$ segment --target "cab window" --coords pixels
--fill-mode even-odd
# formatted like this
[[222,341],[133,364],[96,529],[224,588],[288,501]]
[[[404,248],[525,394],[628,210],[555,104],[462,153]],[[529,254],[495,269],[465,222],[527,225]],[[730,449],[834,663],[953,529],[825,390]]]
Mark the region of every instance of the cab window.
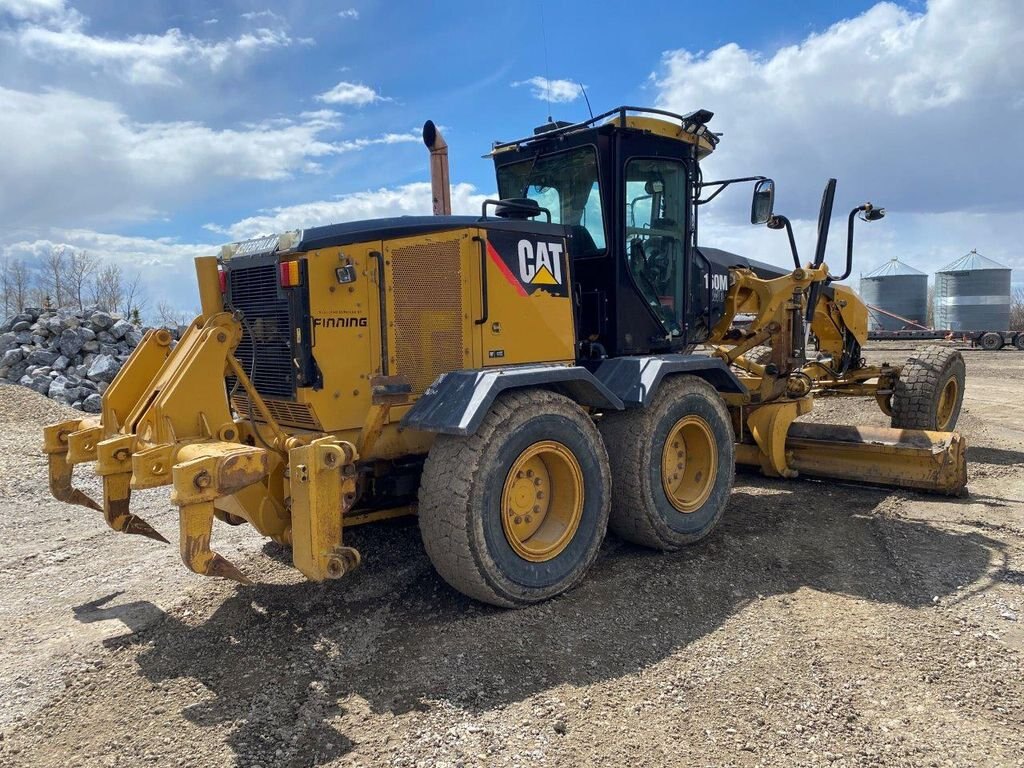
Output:
[[604,251],[606,245],[596,153],[592,147],[581,148],[549,155],[539,156],[499,167],[497,171],[500,198],[530,198],[551,212],[552,222],[566,225],[572,228],[572,250],[575,257],[598,255]]
[[654,158],[629,160],[625,168],[625,252],[630,271],[636,285],[653,311],[671,335],[677,336],[681,333],[684,304],[684,284],[683,261],[687,179],[684,165],[675,161]]

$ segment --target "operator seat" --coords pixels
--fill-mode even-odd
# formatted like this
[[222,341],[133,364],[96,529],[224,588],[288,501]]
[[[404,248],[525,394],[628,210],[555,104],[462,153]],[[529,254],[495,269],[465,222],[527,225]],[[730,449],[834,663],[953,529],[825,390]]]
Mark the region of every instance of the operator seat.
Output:
[[593,237],[587,228],[581,225],[570,225],[566,227],[568,238],[568,251],[570,256],[574,258],[584,257],[597,255],[602,249],[598,248]]

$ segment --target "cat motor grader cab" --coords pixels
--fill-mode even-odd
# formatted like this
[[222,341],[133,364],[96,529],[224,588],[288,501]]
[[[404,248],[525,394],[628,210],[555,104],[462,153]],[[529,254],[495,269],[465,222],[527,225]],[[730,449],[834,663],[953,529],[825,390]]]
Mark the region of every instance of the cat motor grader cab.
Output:
[[[431,158],[435,214],[320,226],[236,243],[195,261],[202,311],[176,344],[166,330],[150,330],[104,394],[100,417],[62,422],[45,429],[51,488],[58,499],[97,509],[115,531],[164,538],[129,509],[131,490],[167,486],[178,509],[180,554],[190,570],[250,583],[242,571],[211,549],[212,523],[245,524],[290,547],[294,564],[309,580],[339,578],[359,565],[361,554],[343,541],[349,525],[417,513],[426,551],[442,577],[476,599],[504,606],[526,605],[568,590],[592,564],[608,526],[626,539],[667,551],[698,540],[710,533],[728,503],[736,461],[784,478],[808,475],[959,494],[966,484],[965,443],[954,429],[963,395],[964,363],[957,352],[927,351],[902,366],[867,366],[860,354],[867,332],[867,310],[852,290],[836,284],[823,260],[835,183],[826,186],[814,259],[786,270],[698,244],[698,211],[731,183],[754,181],[752,222],[793,231],[773,210],[774,184],[766,178],[703,181],[699,163],[718,145],[707,110],[685,115],[623,106],[580,124],[552,123],[517,141],[493,145],[500,199],[485,201],[480,216],[450,216],[446,143],[431,122],[423,130]],[[794,423],[824,393],[873,397],[892,419],[893,429]],[[74,465],[92,462],[103,482],[103,499],[98,503],[71,484]],[[850,213],[845,278],[850,272],[854,218],[878,219],[883,212],[866,203]]]

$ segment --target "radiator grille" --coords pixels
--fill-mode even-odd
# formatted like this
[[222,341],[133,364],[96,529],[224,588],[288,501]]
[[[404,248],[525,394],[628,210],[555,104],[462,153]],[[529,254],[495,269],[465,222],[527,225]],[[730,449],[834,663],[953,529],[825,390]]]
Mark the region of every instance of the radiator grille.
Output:
[[276,262],[263,265],[231,269],[229,274],[230,288],[229,300],[232,309],[242,310],[244,318],[242,339],[234,353],[244,371],[252,375],[254,388],[264,397],[294,398],[295,392],[295,380],[290,343],[290,319],[288,301],[279,295]]
[[[283,426],[321,431],[322,428],[311,406],[308,404],[264,398],[264,401],[274,420]],[[234,395],[231,399],[233,409],[243,418],[249,418],[249,400],[245,393]],[[252,410],[252,418],[259,423],[264,421],[254,404]]]
[[415,395],[421,393],[442,373],[462,368],[464,357],[462,283],[460,241],[455,240],[396,248],[391,253],[394,290],[395,354],[399,374],[407,378]]

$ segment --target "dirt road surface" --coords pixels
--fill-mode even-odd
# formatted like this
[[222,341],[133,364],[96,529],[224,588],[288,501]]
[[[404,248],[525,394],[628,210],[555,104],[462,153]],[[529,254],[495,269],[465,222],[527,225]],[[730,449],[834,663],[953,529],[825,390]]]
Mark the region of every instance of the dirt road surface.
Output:
[[[21,387],[0,390],[0,766],[243,766],[626,765],[1024,766],[1024,353],[967,352],[968,385],[960,429],[970,442],[970,497],[959,499],[808,481],[777,481],[741,473],[723,524],[707,541],[676,555],[657,555],[609,537],[594,569],[580,588],[550,603],[515,612],[475,604],[452,591],[430,570],[414,521],[368,526],[351,534],[365,567],[338,583],[306,584],[286,565],[288,555],[244,527],[215,527],[215,546],[262,583],[250,588],[191,575],[180,565],[175,547],[109,532],[95,513],[49,499],[38,428],[71,413]],[[886,424],[873,403],[828,400],[812,415],[828,422]],[[140,496],[136,510],[174,541],[177,527],[164,492]],[[903,359],[910,350],[890,347],[869,352],[872,362]]]

